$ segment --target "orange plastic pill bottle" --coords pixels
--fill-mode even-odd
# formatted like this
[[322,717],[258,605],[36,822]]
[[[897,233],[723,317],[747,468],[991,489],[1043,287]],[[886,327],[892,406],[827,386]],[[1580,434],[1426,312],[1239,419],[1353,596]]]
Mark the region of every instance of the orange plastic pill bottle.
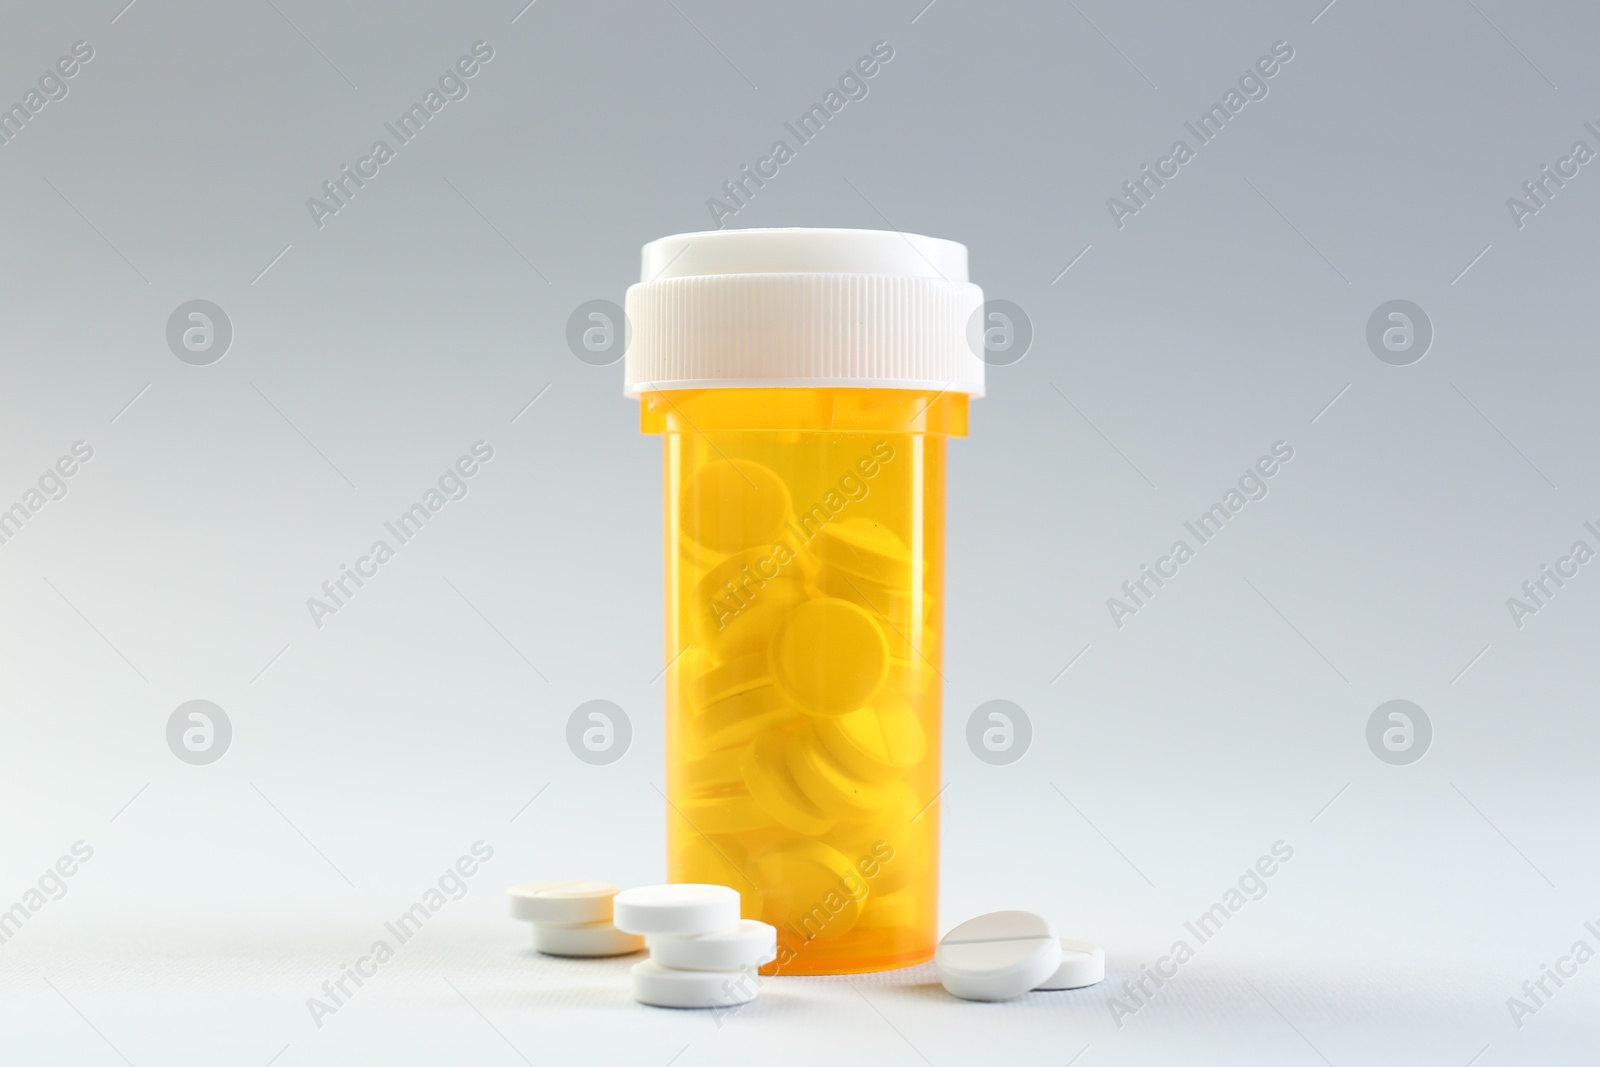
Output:
[[767,973],[838,974],[902,967],[932,958],[937,932],[946,443],[967,432],[968,400],[983,393],[983,362],[969,342],[984,297],[967,278],[966,248],[950,241],[888,231],[775,229],[695,233],[663,238],[643,247],[642,281],[628,290],[625,392],[641,400],[641,428],[664,440],[667,817],[669,881],[723,883],[741,892],[745,914],[777,927],[780,954]]

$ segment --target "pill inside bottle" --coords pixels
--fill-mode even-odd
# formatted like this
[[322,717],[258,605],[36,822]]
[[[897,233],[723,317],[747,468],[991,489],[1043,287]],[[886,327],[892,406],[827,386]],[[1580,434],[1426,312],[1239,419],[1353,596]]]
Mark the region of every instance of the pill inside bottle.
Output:
[[644,246],[642,282],[629,289],[625,391],[641,400],[641,429],[664,439],[666,807],[669,881],[725,885],[741,894],[741,914],[776,926],[778,947],[768,974],[856,974],[930,960],[936,947],[943,638],[946,451],[949,438],[966,436],[969,400],[983,393],[983,364],[968,338],[982,311],[982,291],[967,281],[966,248],[953,242],[884,230],[728,230],[668,237]]

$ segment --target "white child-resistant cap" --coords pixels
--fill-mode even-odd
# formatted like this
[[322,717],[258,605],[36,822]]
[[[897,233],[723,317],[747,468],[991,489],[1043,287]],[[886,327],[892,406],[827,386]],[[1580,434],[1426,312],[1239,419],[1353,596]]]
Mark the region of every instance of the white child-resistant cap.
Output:
[[966,247],[956,242],[895,231],[785,228],[711,231],[664,237],[643,246],[641,282],[627,289],[626,310],[630,334],[624,356],[624,391],[629,397],[652,391],[715,388],[837,387],[938,390],[983,395],[984,361],[968,342],[970,324],[984,302],[981,288],[968,281]]

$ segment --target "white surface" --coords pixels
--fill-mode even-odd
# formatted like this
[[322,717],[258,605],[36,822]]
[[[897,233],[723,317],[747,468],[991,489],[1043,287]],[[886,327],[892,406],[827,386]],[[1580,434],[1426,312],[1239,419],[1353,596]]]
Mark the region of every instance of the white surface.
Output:
[[630,973],[631,990],[634,998],[642,1003],[659,1007],[687,1009],[726,1007],[747,1003],[759,993],[758,976],[751,970],[714,971],[708,970],[676,970],[665,967],[652,960],[645,960],[634,965]]
[[1055,972],[1043,982],[1034,987],[1037,991],[1057,991],[1081,988],[1098,983],[1105,978],[1105,953],[1101,947],[1088,942],[1062,936],[1059,940],[1061,951],[1061,960]]
[[1054,973],[1060,961],[1060,940],[1049,921],[1031,912],[1008,910],[984,914],[959,924],[941,939],[934,958],[943,986],[954,995],[969,1000],[1000,1001],[1031,991]]
[[620,893],[614,900],[614,921],[619,928],[637,934],[695,935],[709,933],[736,925],[740,918],[740,895],[726,886],[692,883],[636,887]]
[[[441,1063],[518,1067],[525,1057],[535,1063],[666,1067],[736,1066],[813,1067],[847,1046],[876,1067],[950,1067],[977,1062],[1064,1064],[1084,1052],[1074,1067],[1326,1067],[1316,1048],[1338,1067],[1463,1067],[1486,1046],[1493,1046],[1473,1067],[1588,1067],[1600,1038],[1600,982],[1585,972],[1519,1032],[1509,1023],[1502,1003],[1521,980],[1498,972],[1491,949],[1442,974],[1397,931],[1385,956],[1315,954],[1295,931],[1298,906],[1286,898],[1274,912],[1242,916],[1119,1029],[1110,1016],[1107,1000],[1167,946],[1114,922],[1091,924],[1109,949],[1109,981],[1093,989],[1031,994],[996,1005],[955,1000],[940,987],[932,964],[886,973],[826,978],[762,977],[760,998],[718,1025],[713,1012],[657,1012],[631,1000],[630,959],[570,960],[537,955],[521,925],[503,919],[497,894],[478,919],[426,929],[319,1028],[309,1018],[305,1000],[371,939],[385,907],[344,907],[340,923],[278,907],[259,910],[257,922],[77,921],[71,894],[0,951],[0,1047],[6,1067],[124,1065],[111,1044],[137,1067],[215,1067],[220,1063],[280,1067],[436,1067]],[[1162,930],[1177,917],[1156,909],[1145,924]],[[1377,908],[1396,901],[1374,893],[1365,899]]]
[[509,888],[507,893],[511,917],[524,921],[561,924],[592,923],[611,920],[612,900],[619,890],[616,886],[601,882],[570,880],[552,880],[520,883]]
[[619,930],[609,921],[576,925],[532,924],[532,943],[537,950],[550,955],[579,958],[599,958],[632,954],[643,950],[645,946],[643,937]]
[[662,966],[681,969],[735,970],[759,967],[775,959],[777,952],[776,930],[772,925],[756,920],[744,919],[731,928],[697,936],[658,935],[649,939],[650,958]]
[[710,231],[665,237],[643,246],[641,280],[627,289],[624,394],[692,388],[830,386],[948,390],[982,396],[985,382],[980,330],[969,330],[983,301],[982,289],[968,281],[966,248],[957,242],[888,230],[787,228]]

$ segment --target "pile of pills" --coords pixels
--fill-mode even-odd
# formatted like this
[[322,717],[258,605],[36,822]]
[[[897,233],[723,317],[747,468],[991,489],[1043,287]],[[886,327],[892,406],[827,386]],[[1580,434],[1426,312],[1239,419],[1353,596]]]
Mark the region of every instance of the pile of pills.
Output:
[[[909,932],[932,926],[932,895],[921,890],[935,854],[931,819],[919,819],[935,791],[925,721],[938,716],[934,669],[924,655],[936,656],[932,598],[925,595],[923,568],[899,533],[874,517],[846,514],[821,523],[798,513],[786,477],[767,465],[743,458],[708,461],[687,479],[680,511],[685,636],[695,642],[676,673],[668,718],[676,724],[670,780],[673,878],[733,885],[745,896],[744,915],[767,919],[782,929],[790,951],[816,956],[819,946],[849,936],[860,954],[890,956],[910,949]],[[823,900],[844,903],[819,912]]]
[[596,958],[632,954],[644,948],[644,939],[636,934],[625,932],[613,924],[613,900],[618,894],[618,887],[601,882],[568,880],[520,883],[507,891],[512,918],[532,923],[533,945],[538,951],[555,956]]
[[965,1000],[1000,1001],[1032,991],[1075,989],[1097,983],[1105,977],[1104,950],[1087,942],[1059,937],[1050,921],[1033,913],[1015,910],[994,912],[963,922],[944,935],[934,958],[942,985],[952,994]]
[[[741,895],[724,885],[688,883],[650,886],[622,891],[607,883],[569,880],[522,883],[508,890],[512,918],[532,923],[534,947],[545,954],[567,957],[627,956],[648,947],[651,957],[631,968],[632,995],[643,1004],[672,1008],[729,1008],[754,1000],[760,989],[757,970],[778,957],[777,930],[765,922],[740,918]],[[998,911],[969,920],[949,931],[939,945],[934,959],[941,983],[955,997],[978,1001],[1002,1001],[1028,992],[1076,989],[1099,983],[1105,977],[1105,954],[1098,945],[1059,936],[1048,919],[1026,911]]]
[[615,922],[622,931],[646,937],[651,958],[635,965],[630,975],[634,999],[649,1005],[677,1008],[731,1007],[753,1000],[760,989],[756,969],[777,957],[776,930],[767,923],[740,918],[740,894],[722,885],[683,883],[630,889],[615,898]]
[[615,886],[600,882],[568,880],[521,883],[507,893],[512,917],[532,924],[534,948],[547,955],[594,958],[634,954],[648,946],[652,958],[634,965],[631,974],[633,998],[647,1005],[677,1008],[725,1008],[747,1003],[759,993],[757,969],[777,958],[776,930],[770,924],[740,918],[740,895],[722,885],[679,884],[644,887],[621,892]]

